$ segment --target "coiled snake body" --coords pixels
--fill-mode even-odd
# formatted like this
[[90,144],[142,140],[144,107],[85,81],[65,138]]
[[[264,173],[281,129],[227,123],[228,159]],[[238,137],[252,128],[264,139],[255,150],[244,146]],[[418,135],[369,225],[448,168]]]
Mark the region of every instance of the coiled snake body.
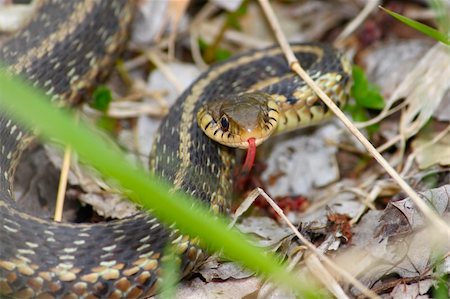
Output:
[[[92,225],[57,223],[25,214],[19,210],[13,198],[12,178],[21,153],[28,142],[28,135],[3,112],[0,119],[0,295],[17,298],[136,298],[155,293],[163,247],[171,241],[182,255],[182,272],[188,274],[206,255],[189,237],[178,235],[161,224],[151,215],[140,213],[130,218]],[[274,47],[242,54],[215,66],[203,74],[178,99],[160,126],[152,152],[150,166],[156,174],[171,182],[175,189],[181,189],[208,204],[214,212],[227,212],[231,183],[231,172],[234,162],[229,150],[208,138],[196,123],[196,114],[203,104],[224,94],[241,94],[250,89],[278,96],[284,104],[302,107],[294,116],[300,124],[308,124],[328,114],[327,109],[300,79],[292,75],[279,49]],[[123,0],[87,0],[83,1],[49,0],[40,4],[39,11],[26,28],[3,44],[0,53],[0,60],[8,66],[11,72],[24,76],[31,82],[45,90],[52,99],[76,102],[97,80],[105,75],[123,44],[132,13],[132,2]],[[335,51],[326,46],[311,44],[293,45],[294,50],[302,65],[337,102],[345,100],[345,90],[349,80],[348,65]],[[286,115],[285,124],[293,116]],[[303,100],[298,95],[308,95]]]

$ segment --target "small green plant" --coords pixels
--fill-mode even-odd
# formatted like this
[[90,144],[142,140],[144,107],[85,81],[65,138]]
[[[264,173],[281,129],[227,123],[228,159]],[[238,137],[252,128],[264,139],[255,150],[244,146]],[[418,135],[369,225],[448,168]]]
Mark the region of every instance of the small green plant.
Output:
[[[353,83],[351,90],[351,96],[354,98],[355,102],[346,105],[345,110],[351,114],[353,120],[360,122],[368,121],[369,117],[369,110],[381,110],[384,106],[384,100],[382,95],[381,95],[379,87],[368,81],[361,67],[354,64],[352,71]],[[379,126],[375,124],[366,128],[369,134],[373,134],[378,130]]]
[[107,132],[113,132],[117,122],[116,120],[109,117],[106,112],[107,112],[110,104],[112,100],[112,95],[110,89],[103,85],[99,85],[94,91],[92,97],[92,101],[90,105],[93,108],[103,113],[96,121],[97,126]]
[[204,60],[208,63],[219,61],[224,61],[232,56],[232,52],[226,49],[220,47],[220,44],[223,39],[225,32],[230,28],[241,30],[239,19],[247,13],[248,0],[244,0],[240,6],[234,11],[226,13],[226,18],[224,23],[217,35],[211,43],[211,44],[206,43],[203,39],[199,38],[199,46],[203,54]]
[[93,93],[91,107],[102,112],[106,112],[112,99],[112,97],[110,89],[103,85],[100,85],[95,89]]
[[[212,51],[213,45],[208,44],[204,39],[200,38],[199,39],[198,41],[200,49],[205,55],[205,60],[208,62],[222,61],[226,60],[232,56],[232,52],[226,49],[220,48],[214,48]],[[214,56],[211,58],[209,58],[210,55]],[[207,56],[206,58],[206,54],[208,54],[208,57]],[[209,53],[213,53],[213,54],[209,54]]]

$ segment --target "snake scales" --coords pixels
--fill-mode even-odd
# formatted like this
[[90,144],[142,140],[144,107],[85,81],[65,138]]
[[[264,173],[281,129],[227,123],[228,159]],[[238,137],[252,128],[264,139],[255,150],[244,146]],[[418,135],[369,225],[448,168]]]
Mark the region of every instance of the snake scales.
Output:
[[[81,224],[57,223],[25,214],[18,209],[13,197],[12,180],[19,158],[29,139],[27,133],[4,113],[0,112],[0,296],[18,298],[136,298],[155,293],[163,247],[171,241],[182,255],[182,272],[189,273],[206,255],[191,238],[178,235],[161,224],[151,215],[140,213],[130,218],[97,224]],[[227,212],[232,179],[231,173],[234,163],[230,150],[207,138],[195,122],[197,112],[204,103],[224,93],[241,94],[250,89],[278,95],[284,105],[295,105],[305,107],[284,119],[284,123],[293,116],[302,124],[312,123],[330,112],[300,79],[291,74],[280,50],[273,47],[242,54],[211,68],[200,76],[179,98],[161,124],[151,156],[150,166],[156,174],[171,182],[175,189],[181,189],[209,205],[214,212]],[[77,102],[101,78],[105,76],[121,49],[127,33],[132,14],[133,2],[122,0],[92,0],[78,1],[50,0],[41,2],[37,13],[26,27],[2,45],[0,59],[12,73],[19,74],[43,89],[55,101]],[[304,68],[334,99],[342,104],[349,76],[348,63],[332,49],[324,45],[305,44],[292,46]],[[297,95],[307,95],[302,101]]]

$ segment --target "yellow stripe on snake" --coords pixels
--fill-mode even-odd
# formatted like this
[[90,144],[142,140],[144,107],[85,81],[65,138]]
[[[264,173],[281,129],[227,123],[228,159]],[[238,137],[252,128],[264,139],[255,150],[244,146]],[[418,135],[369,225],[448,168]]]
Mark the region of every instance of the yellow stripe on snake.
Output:
[[[95,224],[80,224],[58,223],[28,215],[20,211],[14,199],[12,190],[14,171],[23,150],[31,137],[3,111],[0,118],[0,295],[15,298],[140,298],[154,293],[159,276],[163,248],[168,244],[174,244],[182,257],[181,270],[184,275],[192,271],[207,255],[193,239],[178,235],[149,214],[143,212],[125,219]],[[151,154],[150,168],[157,175],[172,183],[174,190],[182,190],[208,205],[217,213],[226,213],[229,207],[234,161],[232,150],[207,137],[203,130],[214,137],[220,136],[219,142],[226,143],[225,139],[238,143],[248,137],[238,129],[240,125],[255,126],[255,121],[242,121],[256,114],[263,131],[275,128],[279,131],[316,123],[329,114],[328,110],[300,78],[292,74],[279,48],[272,47],[242,54],[212,67],[201,75],[179,98],[163,121],[157,134]],[[41,3],[35,16],[26,27],[3,44],[0,53],[0,61],[7,65],[11,72],[27,78],[32,84],[41,88],[55,101],[76,102],[92,88],[99,79],[104,78],[121,49],[126,38],[133,8],[132,2],[123,0],[87,0],[83,1],[49,0]],[[316,82],[341,106],[345,100],[349,79],[349,63],[331,47],[317,44],[297,44],[292,47],[302,65]],[[273,100],[267,107],[265,103],[255,112],[251,108],[262,98]],[[219,104],[224,98],[238,105]]]

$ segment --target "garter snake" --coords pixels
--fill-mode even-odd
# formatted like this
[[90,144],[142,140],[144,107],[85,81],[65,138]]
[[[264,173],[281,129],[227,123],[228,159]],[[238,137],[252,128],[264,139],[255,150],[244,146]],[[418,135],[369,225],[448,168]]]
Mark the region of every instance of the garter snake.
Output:
[[[58,223],[28,215],[20,211],[13,197],[13,177],[15,168],[30,136],[4,112],[0,112],[0,296],[20,298],[138,298],[154,293],[159,276],[163,248],[170,242],[175,245],[182,258],[181,266],[184,274],[189,272],[207,255],[198,247],[195,239],[178,235],[175,230],[165,227],[149,214],[141,213],[125,219],[95,224]],[[279,105],[297,107],[285,113],[278,125],[280,130],[316,122],[328,114],[328,109],[301,80],[290,72],[279,47],[273,47],[241,54],[214,66],[204,73],[180,96],[163,121],[156,136],[150,160],[150,167],[156,174],[172,183],[174,190],[181,190],[210,205],[213,212],[222,213],[228,210],[234,160],[231,150],[208,138],[203,132],[205,124],[196,125],[196,114],[205,103],[229,94],[241,96],[249,91],[259,92],[276,97]],[[87,93],[99,78],[104,77],[120,51],[125,40],[132,15],[133,2],[122,0],[88,0],[82,1],[48,0],[38,5],[38,11],[26,27],[3,44],[0,53],[0,60],[8,66],[9,71],[27,78],[31,83],[44,89],[52,100],[74,103]],[[292,47],[305,70],[340,104],[344,102],[349,79],[349,63],[331,47],[317,44],[299,44]]]

